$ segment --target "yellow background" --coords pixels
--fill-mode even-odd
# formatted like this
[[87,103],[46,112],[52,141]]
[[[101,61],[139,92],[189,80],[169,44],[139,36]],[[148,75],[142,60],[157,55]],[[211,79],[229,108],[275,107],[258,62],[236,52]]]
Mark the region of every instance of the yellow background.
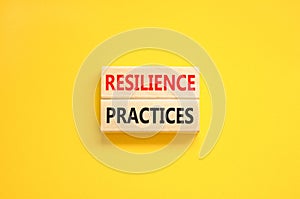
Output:
[[[300,53],[299,2],[286,0],[260,1],[181,1],[95,1],[8,1],[2,0],[0,4],[0,67],[1,116],[0,135],[0,198],[152,198],[300,198],[300,146],[299,142],[300,86],[299,80],[300,64],[299,57]],[[94,47],[112,35],[126,30],[148,26],[168,28],[181,32],[194,39],[205,48],[218,67],[223,79],[226,90],[227,102],[227,111],[225,124],[221,138],[211,154],[203,160],[198,160],[198,155],[208,121],[208,117],[204,117],[202,129],[190,148],[179,160],[167,168],[148,174],[129,174],[116,171],[106,167],[94,159],[81,144],[74,125],[72,111],[72,95],[74,80],[82,62]],[[181,65],[178,59],[162,53],[152,52],[145,52],[143,56],[132,56],[119,60],[119,64],[146,63],[151,57],[166,64]],[[202,85],[204,93],[202,97],[201,116],[208,116],[209,96],[205,95],[205,89]]]

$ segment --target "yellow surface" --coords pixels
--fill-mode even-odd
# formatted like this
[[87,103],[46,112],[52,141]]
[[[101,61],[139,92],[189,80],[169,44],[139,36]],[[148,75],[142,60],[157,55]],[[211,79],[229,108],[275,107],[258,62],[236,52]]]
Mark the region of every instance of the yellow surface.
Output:
[[[0,198],[132,198],[295,198],[300,198],[300,148],[299,139],[300,107],[299,58],[300,52],[299,1],[239,1],[185,1],[178,3],[171,1],[81,1],[0,1],[0,63],[1,68],[0,79],[1,102],[0,149],[1,160],[0,169]],[[203,160],[198,160],[198,154],[209,119],[209,96],[201,94],[201,115],[204,119],[201,124],[201,132],[185,155],[172,165],[162,170],[147,174],[133,174],[121,173],[106,167],[94,159],[85,149],[81,143],[75,129],[72,112],[72,93],[74,80],[82,62],[94,47],[112,35],[126,30],[147,26],[168,28],[181,32],[194,39],[205,48],[217,65],[223,78],[227,97],[227,112],[225,124],[221,138],[211,154]],[[116,60],[116,64],[127,63],[126,65],[157,63],[173,65],[181,65],[183,61],[160,52],[143,52],[144,56],[125,55],[123,60]],[[137,150],[145,145],[138,145],[132,150]],[[203,82],[201,88],[204,94],[206,89]]]

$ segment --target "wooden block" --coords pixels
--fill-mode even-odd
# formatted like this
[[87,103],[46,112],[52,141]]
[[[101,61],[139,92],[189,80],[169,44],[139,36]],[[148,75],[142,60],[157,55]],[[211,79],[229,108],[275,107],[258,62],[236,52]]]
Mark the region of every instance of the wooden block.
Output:
[[150,66],[126,67],[114,66],[112,67],[102,67],[101,86],[101,98],[130,98],[157,99],[161,98],[168,99],[176,99],[180,98],[191,99],[198,99],[200,94],[199,81],[200,75],[196,67],[178,67],[156,66]]
[[199,130],[199,100],[183,99],[179,100],[175,99],[165,99],[161,100],[157,99],[102,99],[101,102],[101,131],[106,132],[178,132],[182,132],[197,133]]

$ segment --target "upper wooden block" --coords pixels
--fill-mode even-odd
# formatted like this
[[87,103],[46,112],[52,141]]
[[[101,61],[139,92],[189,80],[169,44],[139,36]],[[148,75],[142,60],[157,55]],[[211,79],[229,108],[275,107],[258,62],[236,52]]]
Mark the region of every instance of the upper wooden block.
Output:
[[152,66],[110,66],[108,67],[102,67],[101,86],[101,98],[106,98],[108,99],[113,98],[126,99],[130,98],[149,99],[155,98],[174,99],[178,99],[182,98],[187,99],[199,99],[200,90],[199,86],[200,76],[198,69],[195,67],[184,67]]

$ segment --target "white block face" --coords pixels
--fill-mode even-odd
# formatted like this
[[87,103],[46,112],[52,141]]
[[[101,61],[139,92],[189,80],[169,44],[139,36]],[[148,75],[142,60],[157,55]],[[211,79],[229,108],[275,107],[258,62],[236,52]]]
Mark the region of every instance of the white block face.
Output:
[[132,98],[137,99],[198,99],[200,93],[199,82],[200,74],[196,67],[175,67],[147,66],[123,67],[117,66],[119,67],[102,67],[101,86],[101,98],[105,98],[109,99],[113,98],[126,99]]
[[106,132],[134,132],[138,133],[149,132],[178,132],[197,133],[199,130],[199,100],[181,99],[180,100],[174,99],[101,99],[101,131]]

